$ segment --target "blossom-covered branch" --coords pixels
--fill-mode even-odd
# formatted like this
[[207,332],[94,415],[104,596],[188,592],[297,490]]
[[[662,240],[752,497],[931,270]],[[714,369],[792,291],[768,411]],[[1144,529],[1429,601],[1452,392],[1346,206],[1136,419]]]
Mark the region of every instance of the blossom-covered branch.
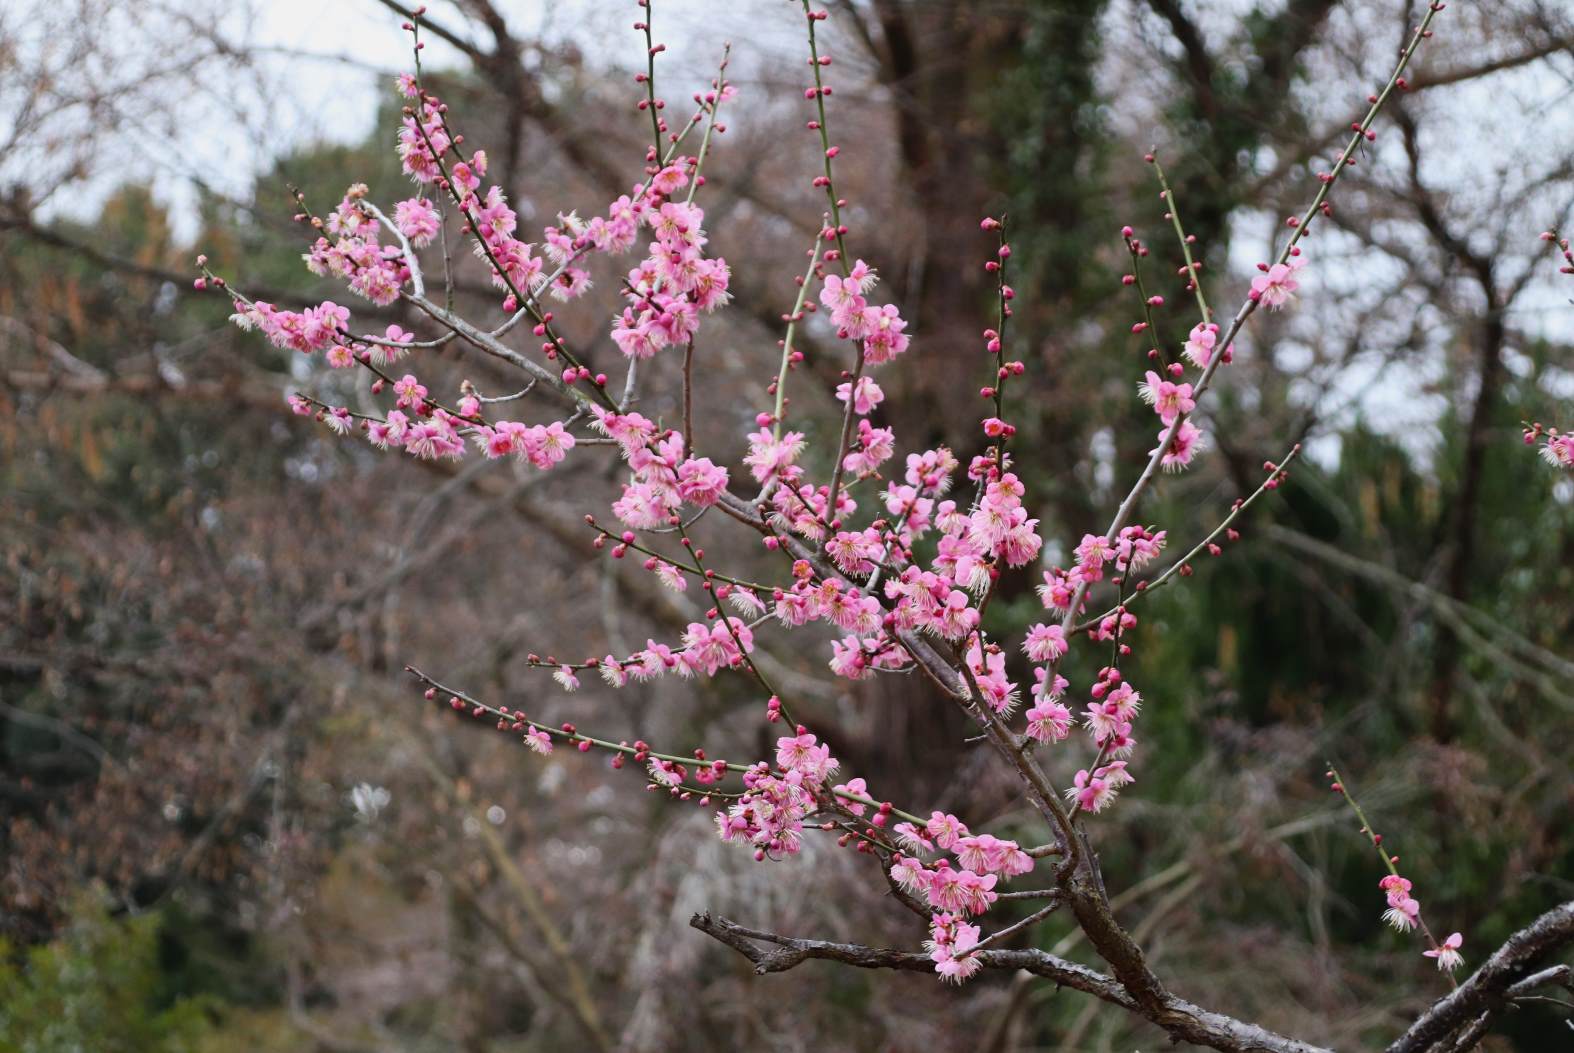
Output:
[[[773,757],[744,763],[671,752],[538,719],[515,705],[485,703],[410,666],[427,695],[548,753],[558,744],[643,765],[648,789],[715,809],[716,833],[762,862],[799,858],[805,834],[820,832],[873,861],[880,882],[929,929],[922,953],[788,937],[699,914],[693,925],[743,954],[764,974],[820,958],[858,967],[927,970],[958,984],[986,969],[1024,969],[1135,1012],[1177,1038],[1228,1050],[1313,1051],[1314,1047],[1188,1003],[1170,992],[1114,913],[1091,827],[1137,781],[1141,758],[1134,732],[1144,707],[1165,704],[1165,686],[1132,684],[1128,656],[1146,641],[1135,609],[1141,596],[1187,576],[1201,552],[1220,555],[1244,512],[1284,483],[1296,445],[1199,542],[1155,578],[1136,578],[1164,554],[1171,532],[1137,516],[1160,473],[1186,471],[1209,444],[1200,422],[1205,399],[1253,313],[1292,305],[1307,261],[1301,243],[1345,175],[1445,4],[1430,2],[1304,213],[1285,220],[1290,233],[1225,326],[1217,324],[1174,192],[1156,156],[1150,155],[1199,319],[1179,346],[1165,346],[1155,322],[1166,301],[1146,269],[1154,250],[1130,225],[1121,230],[1149,366],[1135,394],[1153,410],[1158,440],[1102,533],[1084,532],[1068,568],[1041,566],[1045,545],[1025,472],[1017,471],[1012,381],[1028,370],[1008,338],[1015,299],[1006,216],[983,216],[974,252],[993,281],[977,425],[982,451],[966,460],[944,446],[913,450],[884,420],[882,372],[898,370],[916,338],[898,306],[879,297],[880,268],[850,253],[852,209],[835,182],[844,145],[831,136],[832,60],[816,30],[830,15],[801,0],[811,77],[802,90],[814,159],[811,185],[827,198],[777,353],[753,361],[765,395],[735,456],[694,434],[709,410],[701,331],[733,299],[732,271],[706,231],[703,165],[723,132],[719,108],[735,94],[725,59],[678,130],[664,117],[650,0],[637,0],[644,57],[635,106],[652,133],[631,188],[588,219],[567,211],[527,243],[518,212],[420,71],[422,10],[407,23],[417,61],[397,85],[405,101],[397,153],[417,192],[385,209],[358,183],[322,218],[297,194],[298,219],[313,232],[305,261],[376,305],[405,299],[441,331],[424,341],[398,328],[357,337],[346,308],[330,301],[298,313],[251,300],[205,267],[201,279],[233,297],[237,323],[338,369],[362,368],[393,406],[370,414],[300,391],[292,402],[343,436],[359,429],[373,445],[423,458],[514,458],[539,470],[618,471],[621,489],[608,510],[585,513],[592,550],[629,561],[675,592],[697,585],[707,607],[678,637],[610,655],[530,655],[526,663],[571,693],[591,671],[613,688],[635,690],[660,678],[718,681],[779,733]],[[759,639],[815,625],[831,629],[826,669],[848,682],[895,674],[926,678],[966,717],[1019,789],[1042,847],[1027,849],[972,816],[897,808],[886,791],[842,770],[825,733],[762,673],[753,656]],[[507,320],[483,326],[428,298],[419,252],[445,240],[452,215]],[[519,394],[484,398],[468,383],[450,405],[414,372],[395,377],[394,363],[456,340],[525,374]],[[790,413],[785,383],[802,358],[793,341],[811,323],[833,333],[847,364],[826,395],[841,405],[823,435]],[[634,266],[603,279],[618,301],[604,340],[569,344],[549,299],[569,311],[615,259],[639,248]],[[984,618],[1006,577],[1040,574],[1043,615],[1014,640],[997,638]],[[1109,968],[1108,975],[1039,951],[1004,949],[1056,913],[1068,915]],[[638,411],[643,362],[674,360],[676,421]],[[700,541],[714,527],[759,544],[766,569],[726,567]],[[1420,923],[1409,885],[1384,851],[1391,922],[1403,929]],[[1431,957],[1449,971],[1461,964],[1459,934],[1438,943],[1424,927]],[[620,397],[595,363],[619,356],[627,370]],[[1086,677],[1065,662],[1075,645],[1098,667]],[[696,154],[679,152],[690,131],[704,125]],[[1034,886],[1006,892],[1010,881],[1038,872]],[[1020,653],[1032,682],[1013,666]]]

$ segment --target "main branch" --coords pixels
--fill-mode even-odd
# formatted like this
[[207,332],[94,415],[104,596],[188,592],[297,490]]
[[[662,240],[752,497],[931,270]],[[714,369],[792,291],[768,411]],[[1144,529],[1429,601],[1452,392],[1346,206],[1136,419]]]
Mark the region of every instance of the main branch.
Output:
[[[1038,949],[984,950],[976,954],[985,969],[1028,972],[1141,1015],[1176,1039],[1231,1053],[1325,1053],[1329,1051],[1204,1008],[1168,994],[1161,1005],[1150,1011],[1129,994],[1119,981],[1101,972]],[[921,953],[846,943],[791,937],[746,927],[706,912],[692,916],[689,924],[747,957],[759,975],[785,971],[812,959],[828,960],[859,968],[933,973],[933,960]]]

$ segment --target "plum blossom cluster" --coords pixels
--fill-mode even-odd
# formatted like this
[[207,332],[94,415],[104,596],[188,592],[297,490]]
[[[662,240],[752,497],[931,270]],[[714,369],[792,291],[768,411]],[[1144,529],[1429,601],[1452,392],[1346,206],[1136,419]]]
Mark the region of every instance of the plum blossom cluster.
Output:
[[[698,331],[700,312],[710,313],[729,302],[730,271],[723,258],[706,259],[703,252],[707,239],[703,226],[703,209],[689,201],[661,200],[689,183],[689,176],[677,165],[668,165],[656,175],[645,195],[639,201],[623,197],[613,204],[612,213],[619,223],[616,243],[621,245],[636,216],[642,217],[654,236],[647,256],[627,276],[624,292],[630,303],[614,321],[611,337],[623,355],[632,359],[648,359],[667,346],[688,344]],[[606,239],[609,226],[597,231]]]
[[1287,261],[1273,264],[1259,264],[1261,272],[1251,283],[1250,296],[1256,302],[1270,309],[1280,309],[1292,302],[1299,287],[1297,272],[1306,265],[1299,246],[1294,246]]
[[[958,817],[936,811],[924,825],[905,821],[893,828],[902,851],[893,854],[890,876],[907,894],[921,898],[931,909],[930,938],[925,944],[941,978],[959,983],[973,975],[980,963],[970,952],[978,945],[980,930],[965,919],[984,913],[998,898],[997,883],[1032,872],[1035,860],[1014,841],[1002,840],[988,834],[973,835]],[[923,857],[938,851],[952,854],[927,864]]]
[[363,183],[350,187],[339,204],[324,220],[312,224],[324,232],[303,257],[308,269],[319,276],[332,276],[343,279],[352,291],[375,304],[384,306],[397,300],[401,289],[411,276],[409,262],[399,245],[382,245],[383,225],[361,204],[368,190]]
[[1574,431],[1562,431],[1555,427],[1547,427],[1537,422],[1526,425],[1524,432],[1524,441],[1527,446],[1540,444],[1540,455],[1552,467],[1574,470]]
[[[606,376],[591,373],[556,335],[538,297],[572,301],[592,287],[589,271],[580,265],[591,252],[618,253],[633,247],[643,223],[654,233],[649,256],[627,277],[628,295],[635,302],[614,327],[614,339],[625,354],[645,358],[661,347],[693,337],[698,314],[726,304],[729,273],[725,260],[704,258],[703,214],[697,205],[670,196],[698,180],[699,159],[680,155],[649,168],[646,178],[588,222],[571,212],[543,230],[539,245],[516,238],[518,217],[500,186],[484,186],[489,164],[484,150],[466,155],[448,122],[448,106],[407,73],[398,77],[398,89],[409,101],[397,141],[403,172],[430,190],[394,204],[392,221],[368,201],[365,184],[353,185],[326,218],[313,215],[298,192],[299,219],[319,232],[303,259],[313,274],[342,278],[353,292],[381,306],[406,296],[420,302],[422,288],[414,252],[436,241],[445,221],[436,200],[448,198],[512,318],[488,337],[495,337],[529,314],[545,360],[568,364],[560,373],[564,386],[589,381],[603,388]],[[298,313],[244,298],[206,270],[206,258],[198,258],[205,274],[195,285],[222,287],[236,302],[235,324],[260,331],[275,345],[309,354],[321,352],[332,369],[362,365],[377,374],[373,394],[392,386],[399,400],[384,417],[370,417],[303,395],[291,396],[295,411],[315,415],[337,433],[346,434],[358,418],[369,440],[381,448],[402,448],[421,458],[462,458],[470,444],[492,460],[514,454],[540,469],[555,466],[576,443],[564,420],[535,425],[484,420],[481,400],[468,395],[454,412],[442,406],[413,373],[397,379],[385,372],[415,346],[413,336],[394,325],[382,337],[352,335],[349,310],[329,300]],[[693,120],[716,109],[735,89],[719,79]]]
[[[613,208],[611,216],[584,228],[570,216],[560,220],[571,232],[552,226],[544,230],[542,243],[546,257],[559,266],[551,275],[535,245],[515,238],[519,218],[498,184],[481,190],[490,164],[484,150],[465,156],[459,137],[449,127],[446,104],[409,75],[398,78],[399,91],[415,104],[406,108],[398,138],[398,151],[404,173],[420,185],[433,185],[452,200],[473,237],[474,253],[485,262],[495,286],[506,292],[503,309],[513,312],[548,286],[552,297],[566,301],[582,295],[591,286],[589,273],[571,263],[584,248],[627,248],[633,241],[626,209]],[[441,219],[432,200],[420,195],[397,203],[394,212],[399,231],[415,248],[430,243],[441,228]]]
[[[1153,408],[1162,424],[1158,436],[1161,447],[1149,451],[1150,455],[1163,448],[1162,466],[1167,471],[1177,471],[1189,466],[1193,458],[1207,444],[1204,434],[1187,416],[1195,407],[1192,384],[1163,378],[1150,369],[1138,389],[1142,400]],[[1194,331],[1187,346],[1197,343],[1205,351],[1196,357],[1206,363],[1211,356],[1211,347],[1200,342],[1214,335],[1205,328],[1199,333]],[[1184,368],[1180,362],[1174,362],[1167,369],[1170,376],[1179,377],[1184,375]]]
[[608,655],[578,663],[564,663],[531,655],[529,665],[552,670],[553,677],[565,691],[576,691],[581,685],[577,672],[594,669],[606,684],[621,688],[631,683],[647,683],[668,674],[682,678],[713,677],[723,670],[738,668],[755,649],[754,633],[749,623],[735,617],[725,617],[712,623],[692,622],[686,627],[678,647],[647,639],[646,647],[623,657]]
[[1542,448],[1543,459],[1554,466],[1569,469],[1574,469],[1574,434],[1550,435]]
[[[875,270],[860,259],[855,262],[845,275],[825,274],[819,300],[827,310],[840,338],[861,343],[864,363],[878,365],[889,362],[909,350],[910,338],[905,332],[906,324],[895,305],[870,305],[866,297],[878,280]],[[827,236],[834,237],[836,231],[826,231]]]
[[800,725],[795,734],[778,739],[775,774],[764,761],[743,773],[744,791],[733,805],[715,816],[722,841],[744,841],[753,847],[757,861],[791,855],[800,850],[805,818],[820,810],[825,783],[838,766],[827,744],[819,743],[816,737]]
[[673,515],[684,503],[702,509],[716,504],[727,490],[730,473],[707,458],[687,457],[684,436],[676,431],[658,429],[655,423],[636,412],[621,413],[592,406],[594,428],[617,444],[630,470],[630,481],[624,485],[622,495],[611,508],[621,521],[638,531],[668,526]]
[[931,935],[924,945],[935,965],[937,973],[945,980],[959,984],[972,976],[982,967],[981,960],[971,952],[979,945],[981,930],[979,926],[969,924],[959,915],[944,913],[935,916],[931,929]]
[[[1420,904],[1411,894],[1412,882],[1396,873],[1389,873],[1378,884],[1385,894],[1387,908],[1382,919],[1398,932],[1409,932],[1422,925],[1420,915]],[[1462,933],[1456,932],[1440,942],[1434,941],[1428,931],[1425,935],[1432,946],[1422,951],[1423,956],[1434,959],[1439,970],[1451,971],[1461,966],[1464,960],[1459,950],[1463,942]]]
[[[1192,329],[1182,347],[1182,355],[1193,366],[1199,370],[1206,370],[1211,363],[1219,337],[1219,325],[1213,322],[1199,322]],[[1226,348],[1223,352],[1223,362],[1227,364],[1231,360],[1232,348]],[[1188,389],[1187,398],[1192,394]]]

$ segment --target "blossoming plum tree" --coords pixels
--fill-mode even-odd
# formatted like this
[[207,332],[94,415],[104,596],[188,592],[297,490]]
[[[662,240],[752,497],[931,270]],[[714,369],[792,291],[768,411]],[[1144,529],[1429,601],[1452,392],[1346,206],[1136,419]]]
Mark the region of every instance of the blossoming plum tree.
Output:
[[[743,762],[681,753],[537,719],[520,707],[482,700],[410,666],[427,697],[519,737],[533,751],[605,752],[613,769],[637,764],[652,790],[714,809],[717,835],[760,861],[792,863],[806,837],[823,834],[869,857],[881,885],[928,929],[924,949],[884,949],[789,936],[700,913],[692,926],[742,953],[764,974],[818,958],[863,968],[927,970],[958,984],[985,970],[1025,970],[1135,1012],[1178,1039],[1226,1050],[1308,1051],[1317,1047],[1187,1002],[1169,991],[1112,911],[1095,849],[1096,815],[1114,806],[1142,771],[1136,730],[1146,699],[1121,670],[1137,639],[1143,596],[1184,576],[1255,501],[1284,484],[1299,447],[1262,466],[1261,484],[1162,572],[1151,571],[1171,542],[1168,531],[1137,519],[1142,499],[1162,471],[1184,471],[1209,445],[1196,414],[1252,314],[1291,306],[1307,259],[1301,240],[1331,210],[1331,198],[1445,4],[1431,2],[1306,209],[1232,315],[1215,314],[1162,165],[1149,154],[1198,318],[1181,348],[1162,347],[1143,273],[1154,251],[1130,226],[1122,230],[1150,360],[1138,393],[1158,418],[1149,459],[1103,531],[1082,536],[1070,567],[1037,568],[1043,544],[1016,461],[1008,394],[1027,366],[1011,354],[1011,251],[1006,216],[982,218],[979,253],[994,285],[992,316],[981,334],[984,451],[965,464],[948,448],[903,452],[892,428],[877,425],[882,371],[898,369],[914,338],[897,304],[883,301],[877,270],[860,258],[837,183],[828,68],[815,32],[828,15],[801,0],[812,81],[803,88],[826,203],[767,390],[741,455],[695,448],[695,347],[708,319],[732,299],[730,266],[708,248],[703,171],[734,90],[722,66],[687,117],[673,123],[658,92],[649,0],[638,0],[647,67],[636,79],[652,139],[631,189],[589,220],[566,213],[531,241],[521,240],[520,217],[420,70],[422,10],[407,23],[417,61],[397,82],[405,103],[397,150],[415,193],[385,209],[358,183],[321,216],[297,192],[298,218],[314,234],[304,261],[376,305],[405,300],[429,320],[436,335],[357,332],[348,308],[330,301],[298,313],[247,297],[199,259],[198,285],[230,296],[237,324],[340,370],[366,370],[387,408],[367,415],[300,390],[289,403],[342,436],[359,430],[372,445],[423,459],[515,458],[541,471],[570,471],[607,449],[627,467],[621,497],[585,515],[589,539],[613,559],[634,559],[670,589],[706,592],[712,607],[679,637],[625,654],[528,660],[569,692],[588,674],[630,691],[657,678],[739,677],[756,691],[762,719],[783,727],[773,756]],[[803,722],[753,658],[757,635],[819,623],[835,626],[828,670],[853,681],[896,672],[927,678],[972,720],[1046,830],[1043,844],[1027,846],[972,827],[967,817],[895,803],[896,792],[842,773],[831,744]],[[1504,1004],[1568,971],[1530,971],[1539,956],[1574,939],[1574,902],[1525,928],[1392,1043],[1391,1050],[1467,1049]],[[810,314],[826,315],[849,363],[833,393],[843,408],[826,472],[813,471],[807,431],[795,428],[786,388],[802,361],[794,335]],[[1449,976],[1463,964],[1462,934],[1435,939],[1417,900],[1340,776],[1328,770],[1383,862],[1388,924],[1421,937],[1421,950]],[[487,329],[428,292],[424,269],[440,241],[445,282],[451,281],[451,240],[464,239],[490,276],[506,321]],[[419,379],[419,354],[456,342],[520,370],[523,390],[489,398],[467,385],[452,398]],[[609,325],[609,348],[570,347],[554,313],[585,295],[599,259],[643,253],[616,281],[623,305]],[[762,545],[778,574],[764,583],[716,568],[690,532],[702,516],[720,517]],[[1037,573],[1044,615],[1017,641],[990,638],[982,618],[1005,575]],[[1109,972],[1008,944],[1056,910],[1070,913]],[[682,359],[681,428],[662,425],[637,411],[642,365],[660,355]],[[1090,683],[1072,684],[1062,662],[1075,645],[1092,648],[1103,664]],[[1085,758],[1067,787],[1053,783],[1041,758],[1048,751],[1076,751]],[[992,910],[1012,901],[1033,905],[1026,915],[987,930]],[[1006,658],[1017,648],[1031,665],[1031,684],[1012,680]],[[548,412],[531,423],[514,412],[534,394]],[[621,381],[605,371],[621,356]]]

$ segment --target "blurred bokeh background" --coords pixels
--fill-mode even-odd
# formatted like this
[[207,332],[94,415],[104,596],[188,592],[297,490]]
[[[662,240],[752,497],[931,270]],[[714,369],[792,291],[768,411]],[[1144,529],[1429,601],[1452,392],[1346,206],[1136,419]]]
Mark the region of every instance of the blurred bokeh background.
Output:
[[[365,388],[227,325],[228,304],[190,288],[197,251],[246,293],[289,307],[350,295],[304,271],[287,183],[325,211],[356,181],[385,205],[409,194],[392,150],[407,43],[394,2],[8,0],[0,15],[0,1049],[138,1051],[725,1049],[1129,1050],[1161,1040],[1120,1011],[1038,983],[993,976],[961,988],[816,964],[766,979],[685,924],[697,908],[794,933],[915,947],[922,937],[863,858],[812,842],[804,859],[762,866],[715,839],[707,812],[655,799],[636,776],[563,751],[547,759],[426,704],[399,671],[410,662],[474,693],[612,736],[760,756],[774,736],[743,679],[565,695],[522,661],[529,651],[603,655],[675,635],[701,606],[591,551],[582,513],[605,510],[618,474],[605,450],[578,451],[579,471],[535,475],[504,462],[441,466],[383,453],[287,413],[285,393],[304,386],[357,406]],[[1412,878],[1434,924],[1465,931],[1471,960],[1573,888],[1574,487],[1519,443],[1521,419],[1574,425],[1574,291],[1536,235],[1574,210],[1574,12],[1556,0],[1451,5],[1308,250],[1299,304],[1253,321],[1206,417],[1213,448],[1149,498],[1143,520],[1195,539],[1295,441],[1308,449],[1289,486],[1253,510],[1239,542],[1151,601],[1130,674],[1147,698],[1139,781],[1095,832],[1119,912],[1182,995],[1324,1043],[1376,1044],[1444,988],[1412,941],[1382,928],[1375,862],[1321,779],[1325,757],[1340,762]],[[851,239],[913,323],[914,351],[882,377],[904,452],[941,442],[976,452],[977,334],[991,319],[978,217],[1007,210],[1014,229],[1022,469],[1054,563],[1083,532],[1101,529],[1153,442],[1152,416],[1132,397],[1144,364],[1118,227],[1129,222],[1155,247],[1149,280],[1183,305],[1146,149],[1158,147],[1219,303],[1230,309],[1391,65],[1420,5],[1389,0],[838,0],[825,27]],[[802,94],[806,51],[796,2],[656,0],[660,91],[680,113],[731,42],[738,91],[700,198],[738,301],[705,331],[699,445],[736,467],[823,203]],[[633,107],[644,50],[632,2],[433,2],[428,73],[531,227],[597,212],[638,178],[648,125]],[[1000,834],[1039,839],[982,746],[954,761],[967,728],[920,680],[831,681],[824,637],[763,633],[763,659],[850,771],[910,810],[952,809]],[[831,338],[811,325],[793,407],[815,435],[832,427],[823,386],[843,368]],[[559,314],[567,337],[607,361],[616,272],[603,270],[591,298]],[[413,363],[433,390],[520,385],[452,344]],[[1547,1003],[1513,1013],[1488,1049],[1566,1049],[1565,1008]],[[1021,575],[989,614],[1000,633],[1033,618],[1035,577]],[[473,318],[499,318],[483,273],[463,262],[456,295]],[[410,311],[353,301],[357,319],[432,335]],[[657,362],[641,410],[673,414],[671,363]],[[707,520],[701,542],[745,567],[756,557]],[[1052,918],[1042,944],[1074,957],[1087,952]],[[1159,327],[1177,341],[1190,312],[1168,309]]]

